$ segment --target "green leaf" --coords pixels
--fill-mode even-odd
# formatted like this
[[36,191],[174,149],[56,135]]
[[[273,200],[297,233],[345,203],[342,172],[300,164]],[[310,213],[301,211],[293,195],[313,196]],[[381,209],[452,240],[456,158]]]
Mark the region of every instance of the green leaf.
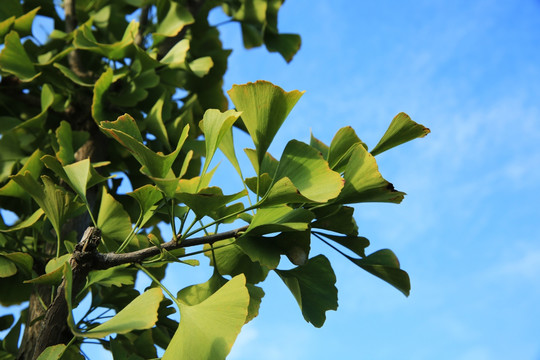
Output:
[[87,284],[86,282],[85,288],[88,288],[94,284],[98,284],[102,286],[106,286],[108,287],[113,286],[120,287],[124,285],[134,285],[134,278],[136,271],[132,269],[126,269],[127,265],[121,265],[104,270],[97,270],[91,271],[88,275]]
[[242,119],[256,147],[258,164],[261,164],[265,154],[277,132],[292,109],[304,92],[296,90],[290,92],[286,92],[279,87],[265,81],[258,81],[255,83],[249,83],[242,85],[234,85],[228,93],[237,110],[242,112]]
[[63,344],[59,344],[57,345],[49,346],[41,353],[37,359],[38,360],[55,360],[60,359],[67,347],[67,346]]
[[325,229],[347,235],[358,235],[358,227],[353,215],[354,211],[354,208],[346,206],[336,205],[330,205],[310,210],[316,215],[316,220],[310,225],[314,228]]
[[60,70],[65,77],[66,77],[74,83],[81,86],[86,87],[93,87],[95,83],[91,83],[86,81],[82,79],[74,72],[69,68],[64,66],[57,62],[53,62],[53,66]]
[[225,135],[230,131],[234,123],[240,115],[240,113],[233,110],[229,110],[223,113],[215,109],[208,109],[205,113],[203,118],[199,124],[200,127],[205,136],[205,160],[201,174],[205,174],[216,151]]
[[425,137],[431,130],[415,122],[405,113],[400,113],[395,116],[387,130],[377,145],[373,149],[370,153],[374,156],[394,147],[419,137]]
[[410,292],[410,279],[407,273],[400,269],[400,265],[398,259],[392,251],[388,249],[383,249],[369,255],[365,258],[357,259],[347,256],[351,261],[365,270],[390,284],[400,291],[406,296],[409,296]]
[[56,156],[64,166],[75,162],[75,159],[73,145],[73,133],[70,124],[66,121],[61,121],[60,126],[56,130],[56,136],[58,143],[58,151],[56,152]]
[[68,262],[71,257],[71,252],[60,257],[51,259],[47,264],[45,268],[46,274],[44,274],[35,278],[25,281],[25,283],[37,284],[58,285],[61,283],[64,269],[64,265]]
[[343,203],[378,202],[386,202],[399,203],[403,200],[405,193],[395,190],[392,184],[385,180],[380,173],[374,157],[362,146],[356,146],[351,155],[344,174],[345,181],[345,185],[335,203]]
[[85,159],[78,162],[64,166],[64,170],[69,180],[69,183],[72,188],[81,198],[87,204],[86,194],[86,190],[90,172],[90,167],[91,167],[89,159]]
[[53,226],[58,236],[60,235],[61,226],[68,216],[72,216],[75,211],[83,205],[78,202],[74,201],[73,196],[54,184],[52,180],[46,176],[41,176],[44,186],[41,186],[28,171],[21,175],[19,174],[13,177],[13,180],[29,193],[36,202],[43,210]]
[[135,330],[148,329],[154,326],[158,319],[157,313],[159,305],[163,298],[163,294],[160,288],[152,288],[137,297],[111,319],[86,332],[81,332],[75,329],[74,333],[79,336],[83,336],[89,338],[102,338],[114,333],[119,334],[125,334]]
[[140,207],[141,211],[138,223],[139,223],[139,226],[143,226],[153,214],[155,209],[155,204],[163,198],[162,194],[155,186],[149,185],[145,185],[137,189],[132,192],[126,193],[135,199],[138,203]]
[[34,66],[32,61],[29,57],[21,43],[19,35],[16,31],[12,31],[5,36],[4,44],[5,45],[0,54],[0,69],[17,77],[22,81],[27,82],[31,81],[39,75]]
[[249,294],[245,285],[246,279],[242,274],[230,280],[212,295],[199,304],[191,306],[179,302],[181,321],[179,326],[163,356],[162,360],[179,359],[225,359],[230,350],[244,323],[248,314]]
[[128,214],[121,205],[114,197],[103,190],[100,208],[97,220],[97,225],[100,230],[101,228],[103,239],[110,249],[115,248],[117,242],[123,242],[131,232],[132,228],[132,223]]
[[223,277],[215,270],[213,274],[207,282],[201,284],[193,285],[187,287],[179,291],[177,295],[177,299],[184,304],[189,306],[193,306],[199,304],[207,299],[216,292],[229,281]]
[[169,68],[174,69],[178,68],[185,69],[185,64],[186,56],[190,47],[189,39],[183,39],[176,43],[160,61],[162,64],[167,64]]
[[133,20],[129,24],[126,28],[122,38],[120,41],[110,44],[106,44],[98,43],[92,33],[91,23],[89,22],[85,23],[75,30],[73,44],[76,48],[91,51],[102,55],[112,60],[120,60],[126,57],[131,49],[132,50],[133,41],[138,31],[139,23]]
[[144,121],[148,128],[156,137],[165,148],[169,151],[171,151],[171,147],[169,141],[168,134],[164,124],[163,117],[163,109],[165,102],[169,100],[170,98],[169,94],[165,91],[163,93],[155,103],[150,110],[150,111]]
[[153,36],[158,38],[163,37],[171,37],[177,35],[185,26],[193,23],[194,19],[189,10],[184,6],[176,2],[170,2],[169,5],[170,5],[165,17],[158,22],[158,26]]
[[18,32],[20,36],[27,36],[31,35],[32,24],[34,19],[36,15],[40,9],[40,7],[36,7],[36,8],[17,18],[14,23],[13,29]]
[[252,261],[248,255],[246,255],[240,247],[236,245],[232,239],[228,239],[214,243],[215,264],[209,245],[204,245],[205,255],[210,258],[210,264],[214,266],[221,275],[226,275],[235,276],[239,274],[244,274],[248,282],[254,284],[264,280],[268,273],[268,268],[262,266],[257,262]]
[[338,196],[343,186],[343,180],[338,172],[330,170],[328,164],[317,150],[306,144],[292,139],[287,145],[284,150],[277,169],[274,179],[274,184],[262,201],[264,205],[286,203],[325,202]]
[[311,133],[310,140],[310,146],[318,150],[322,155],[325,160],[327,160],[328,159],[329,147],[321,141],[313,136],[313,133]]
[[249,256],[252,261],[257,262],[269,269],[274,269],[279,265],[280,259],[280,252],[273,239],[275,238],[259,236],[253,236],[245,235],[236,240],[236,245],[238,246]]
[[222,190],[216,186],[202,189],[196,194],[181,192],[176,193],[175,198],[185,204],[194,211],[198,218],[201,218],[214,212],[231,202],[241,198],[247,195],[247,191],[243,190],[235,194],[227,195],[223,195]]
[[330,263],[322,254],[308,260],[305,265],[299,266],[291,270],[275,270],[280,277],[290,290],[299,305],[305,320],[312,323],[316,327],[320,327],[324,324],[326,317],[325,312],[328,310],[337,310],[338,305],[337,300],[337,289],[335,286],[336,278]]
[[33,260],[32,256],[26,253],[20,252],[13,252],[9,253],[1,252],[0,255],[1,255],[12,262],[22,271],[24,275],[29,276],[31,275],[32,271],[33,264]]
[[330,167],[337,172],[343,172],[347,164],[351,154],[355,147],[361,145],[367,150],[367,145],[359,139],[352,127],[348,126],[340,129],[335,135],[328,150],[328,162]]
[[168,155],[164,155],[160,153],[155,153],[143,144],[142,137],[134,119],[130,115],[126,114],[112,122],[108,121],[102,121],[99,126],[104,132],[116,140],[130,151],[143,167],[142,172],[152,177],[159,178],[167,178],[171,169],[173,163],[181,150],[182,146],[188,135],[189,125],[186,125],[174,151]]
[[356,254],[362,257],[365,257],[365,248],[369,246],[370,242],[367,238],[358,236],[340,236],[329,234],[317,232],[313,232],[314,234],[325,237],[347,248],[352,251]]
[[300,48],[301,44],[301,37],[296,34],[279,34],[268,31],[266,31],[264,36],[264,40],[267,50],[271,52],[277,52],[288,62],[292,61],[293,58]]
[[0,256],[0,278],[10,277],[11,276],[17,273],[17,268],[15,264],[13,262],[1,255]]
[[282,205],[259,209],[253,218],[253,220],[244,234],[253,236],[271,233],[289,231],[306,231],[309,227],[309,223],[313,220],[314,216],[312,212],[302,208],[298,208],[294,209],[285,205]]
[[[32,176],[35,180],[39,175],[43,167],[43,163],[40,161],[40,157],[44,154],[41,150],[37,149],[26,161],[23,166],[16,175],[22,175],[29,171],[31,177]],[[6,196],[10,196],[20,198],[27,198],[28,193],[12,179],[0,189],[0,195]]]
[[210,71],[214,65],[214,63],[211,57],[210,56],[206,56],[194,60],[189,63],[188,66],[190,71],[196,76],[200,78],[201,78],[207,75]]
[[103,121],[107,120],[107,116],[104,109],[105,109],[104,103],[103,103],[106,93],[110,87],[113,81],[113,71],[111,67],[107,67],[106,71],[103,72],[95,84],[91,109],[92,115],[93,118],[98,125]]

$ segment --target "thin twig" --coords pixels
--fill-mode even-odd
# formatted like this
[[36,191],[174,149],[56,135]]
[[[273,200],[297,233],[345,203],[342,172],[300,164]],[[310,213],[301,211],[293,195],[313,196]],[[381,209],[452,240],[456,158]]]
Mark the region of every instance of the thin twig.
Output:
[[92,264],[92,269],[108,269],[108,268],[124,264],[133,263],[138,263],[150,257],[160,254],[161,250],[165,250],[170,251],[176,249],[189,247],[206,244],[212,244],[220,240],[239,237],[249,226],[245,226],[237,229],[216,234],[213,234],[201,237],[184,239],[180,242],[178,242],[174,239],[161,245],[159,248],[155,246],[123,254],[109,253],[104,254],[95,252]]

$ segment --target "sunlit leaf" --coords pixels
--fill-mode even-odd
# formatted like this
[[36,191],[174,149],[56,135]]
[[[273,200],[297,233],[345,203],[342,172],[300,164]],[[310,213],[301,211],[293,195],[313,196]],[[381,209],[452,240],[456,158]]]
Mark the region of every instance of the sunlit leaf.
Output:
[[251,223],[245,233],[245,235],[261,235],[271,233],[287,231],[304,231],[309,228],[309,224],[314,217],[313,213],[302,208],[297,208],[295,209],[285,205],[282,205],[259,209],[253,218]]
[[237,110],[242,112],[242,119],[256,146],[258,163],[261,164],[264,156],[267,150],[279,129],[286,118],[303,93],[296,90],[290,92],[286,92],[279,87],[265,81],[258,81],[255,83],[248,83],[244,85],[234,85],[228,93]]
[[345,181],[345,185],[335,203],[385,202],[399,203],[403,200],[405,193],[395,190],[392,184],[385,180],[380,173],[374,157],[362,146],[356,146],[351,155],[344,174]]
[[299,305],[305,320],[312,323],[315,327],[320,327],[324,324],[326,317],[326,311],[331,310],[337,310],[338,305],[337,300],[337,289],[335,286],[336,278],[330,263],[324,255],[319,255],[308,260],[305,265],[299,266],[291,270],[275,270],[290,290]]
[[91,167],[89,159],[85,159],[78,162],[64,166],[64,170],[69,180],[70,185],[73,189],[81,198],[85,202],[87,202],[86,197],[86,189],[90,173],[90,167]]
[[163,298],[163,294],[160,288],[151,288],[140,295],[131,302],[111,319],[90,330],[84,332],[76,331],[77,335],[89,338],[102,338],[113,333],[120,334],[125,334],[135,330],[148,329],[154,326],[158,319],[157,312],[160,303]]
[[235,121],[240,117],[240,113],[233,110],[229,110],[223,113],[215,109],[210,109],[205,112],[204,116],[199,125],[205,136],[205,161],[201,173],[204,174],[208,168],[213,157],[223,138],[230,130]]
[[0,68],[6,72],[14,75],[22,81],[31,81],[40,74],[36,70],[31,59],[29,57],[21,43],[19,35],[16,31],[12,31],[6,35],[4,41],[4,45],[5,45],[0,54]]
[[194,19],[189,10],[185,6],[175,2],[170,2],[169,5],[170,6],[164,18],[160,20],[154,36],[160,36],[169,37],[177,35],[185,26],[190,24],[194,22]]
[[167,155],[157,153],[149,149],[142,141],[142,137],[134,119],[130,115],[126,114],[112,122],[108,121],[104,121],[100,123],[100,128],[105,132],[127,148],[143,167],[142,171],[147,175],[158,178],[166,178],[169,173],[173,163],[178,155],[184,142],[188,135],[189,125],[186,126],[177,144],[175,151]]
[[128,214],[117,200],[115,200],[113,196],[104,191],[103,190],[101,201],[101,203],[97,220],[97,226],[102,232],[102,236],[107,245],[108,246],[113,247],[108,250],[113,250],[115,243],[124,241],[130,233],[132,228],[132,223]]
[[319,152],[307,144],[292,139],[287,145],[280,160],[275,176],[275,182],[271,187],[268,193],[263,200],[262,203],[266,205],[271,204],[289,203],[298,202],[302,203],[311,202],[325,202],[338,196],[343,186],[343,180],[338,172],[330,170],[328,163],[324,160]]
[[16,223],[16,224],[5,229],[0,229],[0,232],[11,232],[18,231],[25,228],[30,227],[36,223],[42,216],[44,213],[42,209],[40,208],[27,218],[20,222]]
[[246,280],[242,274],[231,279],[212,295],[197,305],[190,306],[180,302],[179,304],[181,319],[179,326],[163,356],[162,360],[177,359],[225,359],[230,350],[244,323],[248,314],[249,294],[245,284]]
[[342,128],[335,134],[328,151],[328,162],[330,167],[334,170],[341,173],[345,169],[351,154],[356,146],[363,146],[367,151],[367,145],[360,140],[353,129],[349,126]]
[[198,218],[201,218],[209,214],[231,202],[241,198],[247,195],[247,191],[243,190],[235,194],[228,195],[224,195],[221,189],[217,187],[203,188],[196,194],[185,193],[183,192],[176,193],[175,198],[184,203],[194,211]]
[[41,353],[37,359],[38,360],[55,360],[60,359],[60,358],[66,349],[68,347],[64,344],[59,344],[57,345],[49,346]]
[[394,147],[414,139],[417,138],[426,136],[431,130],[415,122],[405,113],[400,113],[395,116],[387,130],[377,145],[373,149],[370,153],[374,156]]

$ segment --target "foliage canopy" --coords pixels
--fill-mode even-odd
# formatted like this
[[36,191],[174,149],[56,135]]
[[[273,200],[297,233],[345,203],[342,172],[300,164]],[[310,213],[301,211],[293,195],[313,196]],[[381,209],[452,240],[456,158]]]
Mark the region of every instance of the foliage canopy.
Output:
[[[384,280],[406,295],[410,294],[409,278],[390,249],[365,254],[370,241],[359,235],[351,204],[370,202],[400,203],[405,195],[381,176],[374,156],[410,140],[424,136],[430,131],[401,112],[392,121],[386,133],[371,151],[350,126],[338,130],[329,146],[312,136],[309,144],[291,139],[277,160],[267,151],[286,118],[304,92],[285,90],[264,80],[232,87],[227,93],[235,109],[230,109],[222,85],[230,50],[223,49],[217,26],[208,22],[209,12],[218,8],[241,27],[245,48],[263,46],[290,61],[301,45],[299,35],[278,33],[277,18],[283,0],[64,0],[62,9],[55,1],[4,0],[0,9],[0,134],[0,208],[14,212],[18,220],[9,226],[0,217],[0,303],[4,306],[28,302],[18,321],[11,315],[0,316],[0,330],[9,330],[0,347],[1,359],[81,359],[80,344],[95,338],[118,359],[157,358],[157,347],[164,349],[163,359],[224,359],[243,325],[257,316],[264,293],[263,282],[270,271],[276,272],[297,301],[305,320],[317,327],[324,325],[326,311],[337,309],[336,277],[325,255],[310,256],[311,239],[324,242],[364,270]],[[167,266],[175,261],[196,267],[195,253],[205,253],[214,271],[209,281],[179,289],[166,289],[162,284]],[[212,159],[219,149],[232,164],[243,186],[230,195],[214,184]],[[237,157],[232,128],[250,134],[254,149],[244,149],[253,169],[243,168]],[[31,33],[37,15],[55,24],[43,45]],[[91,309],[76,323],[72,311],[84,297],[91,297]],[[152,285],[141,292],[133,286],[138,273],[152,278]],[[118,173],[125,174],[134,190],[124,195],[119,189]],[[164,239],[158,224],[169,224],[174,238]],[[292,269],[279,268],[283,255],[295,265]],[[99,310],[110,310],[116,314],[104,322]],[[186,248],[198,246],[197,252],[187,253]],[[23,343],[17,342],[24,324]]]

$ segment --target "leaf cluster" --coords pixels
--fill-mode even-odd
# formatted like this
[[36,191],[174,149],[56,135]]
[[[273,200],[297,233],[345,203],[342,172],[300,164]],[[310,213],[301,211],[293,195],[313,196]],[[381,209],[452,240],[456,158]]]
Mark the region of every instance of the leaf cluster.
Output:
[[[157,347],[165,349],[163,359],[225,359],[243,325],[257,316],[264,293],[263,282],[271,270],[275,272],[295,297],[304,318],[318,328],[324,324],[327,310],[337,310],[336,277],[325,255],[310,255],[311,239],[324,242],[363,269],[409,295],[410,279],[391,250],[385,249],[365,255],[370,241],[359,235],[352,204],[371,202],[400,203],[405,195],[381,176],[374,156],[401,144],[425,135],[430,131],[401,112],[395,117],[377,145],[370,150],[350,126],[338,130],[329,146],[312,135],[309,144],[292,139],[277,158],[267,150],[303,92],[285,90],[264,80],[231,87],[227,94],[235,108],[229,109],[227,97],[222,88],[229,50],[223,49],[217,25],[208,23],[209,12],[220,7],[229,20],[240,24],[245,48],[264,45],[290,61],[301,45],[299,35],[278,33],[277,19],[282,0],[223,0],[193,1],[151,0],[65,0],[63,11],[53,1],[3,0],[0,16],[0,110],[0,208],[13,212],[17,219],[11,226],[0,217],[0,285],[0,303],[5,306],[27,301],[40,303],[44,311],[51,302],[64,302],[68,311],[63,325],[73,337],[69,342],[54,344],[28,358],[81,358],[79,345],[94,338],[117,358],[157,358]],[[169,264],[178,262],[197,267],[196,253],[207,255],[214,273],[207,282],[172,290],[161,284]],[[26,310],[17,322],[9,315],[0,318],[0,330],[9,329],[0,349],[0,358],[11,359],[24,352],[17,342],[23,323],[28,333],[34,325],[49,326]],[[236,171],[240,186],[231,194],[225,194],[214,177],[213,158],[219,149]],[[252,139],[253,148],[243,150],[252,168],[239,161],[233,135],[239,128]],[[43,45],[31,34],[37,15],[52,20],[54,27]],[[87,225],[100,230],[99,245],[93,253],[78,241]],[[90,309],[76,322],[72,311],[87,295],[91,300]],[[137,275],[152,278],[152,285],[142,292],[134,286]],[[75,274],[80,261],[90,269],[82,284]],[[133,190],[125,193],[116,177],[121,173]],[[158,224],[168,224],[173,239],[164,239]],[[42,288],[49,288],[49,297],[42,297]],[[294,265],[283,265],[285,257]]]

